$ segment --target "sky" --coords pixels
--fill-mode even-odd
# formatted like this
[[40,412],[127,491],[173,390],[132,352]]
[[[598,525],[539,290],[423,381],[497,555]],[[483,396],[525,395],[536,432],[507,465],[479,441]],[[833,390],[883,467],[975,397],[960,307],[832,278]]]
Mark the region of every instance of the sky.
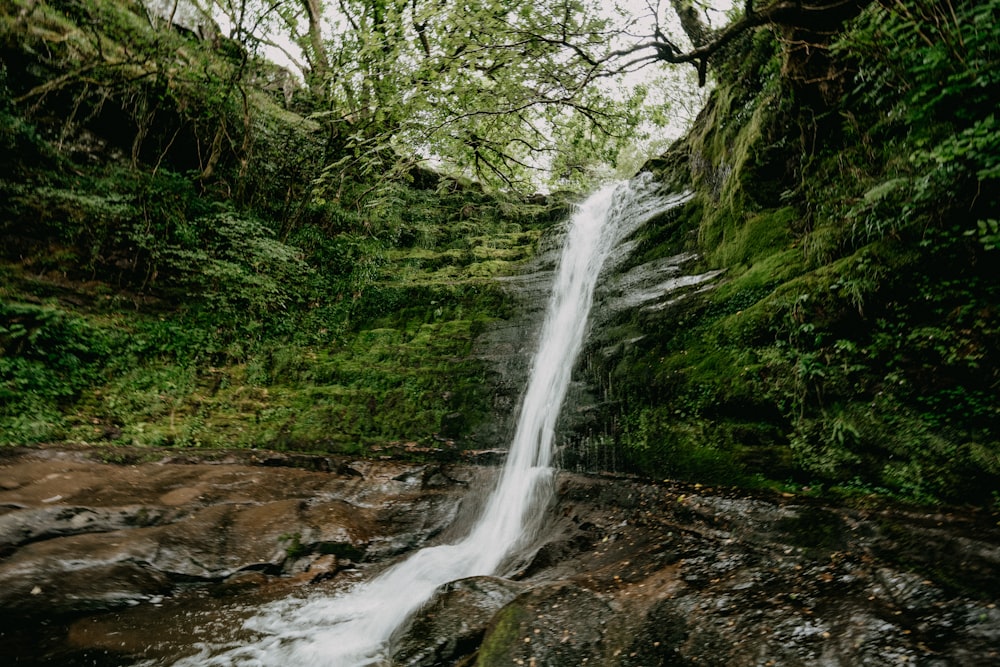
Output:
[[[618,95],[626,96],[630,87],[641,85],[648,86],[647,103],[666,110],[666,125],[661,127],[646,127],[649,136],[635,147],[634,162],[642,163],[650,156],[664,152],[671,143],[686,132],[703,106],[711,89],[711,82],[704,88],[698,88],[695,67],[686,65],[680,66],[663,63],[655,63],[622,77],[616,84],[623,89]],[[653,15],[658,13],[664,26],[680,45],[687,47],[688,43],[668,0],[618,0],[617,4],[629,15],[637,18],[635,33],[642,35],[652,34],[654,25]],[[709,27],[718,28],[725,25],[727,11],[734,6],[736,0],[698,0],[703,6],[702,19]],[[629,169],[634,165],[625,164],[624,168]]]

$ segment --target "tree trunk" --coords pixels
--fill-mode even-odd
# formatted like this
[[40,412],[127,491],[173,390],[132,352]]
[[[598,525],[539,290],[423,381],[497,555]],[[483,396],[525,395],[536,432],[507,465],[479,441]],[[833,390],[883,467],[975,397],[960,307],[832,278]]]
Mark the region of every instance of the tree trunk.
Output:
[[312,93],[319,99],[326,99],[327,95],[326,87],[329,83],[329,71],[330,63],[322,35],[322,11],[321,0],[302,0],[309,22],[309,42],[312,53],[310,59],[311,73],[307,80]]
[[697,48],[702,46],[709,41],[710,34],[710,30],[701,19],[694,4],[691,0],[669,0],[680,21],[682,28],[691,42],[693,47]]

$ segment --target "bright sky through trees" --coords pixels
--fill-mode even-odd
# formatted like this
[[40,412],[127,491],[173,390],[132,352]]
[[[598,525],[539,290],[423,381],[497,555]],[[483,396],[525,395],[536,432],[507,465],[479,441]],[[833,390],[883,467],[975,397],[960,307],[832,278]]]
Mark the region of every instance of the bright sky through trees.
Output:
[[[178,0],[210,9],[225,34],[252,45],[299,77],[330,120],[346,120],[362,145],[389,147],[401,156],[420,154],[437,166],[506,187],[586,187],[589,180],[632,174],[650,156],[661,152],[686,129],[703,105],[711,85],[699,87],[694,66],[662,63],[652,47],[615,59],[608,54],[665,39],[686,50],[690,44],[677,18],[675,4],[693,3],[700,21],[711,29],[724,25],[733,0],[616,0],[610,3],[576,0],[538,5],[528,2],[433,3],[374,0]],[[147,0],[173,5],[177,0]],[[385,172],[386,163],[372,169]]]

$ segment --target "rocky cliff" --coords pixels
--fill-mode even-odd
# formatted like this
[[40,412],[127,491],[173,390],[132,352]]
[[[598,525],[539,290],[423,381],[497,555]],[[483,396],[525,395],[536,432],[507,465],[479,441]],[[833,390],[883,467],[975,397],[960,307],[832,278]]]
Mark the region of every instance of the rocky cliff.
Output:
[[[932,23],[938,5],[924,17],[873,3],[852,20],[817,36],[767,29],[744,35],[718,65],[718,86],[692,130],[666,154],[646,165],[670,187],[695,193],[685,208],[638,231],[622,275],[610,278],[582,373],[595,389],[588,407],[595,415],[578,440],[576,458],[654,474],[744,484],[763,478],[788,483],[792,489],[828,487],[847,493],[890,492],[910,499],[992,503],[998,480],[998,308],[996,244],[992,230],[997,213],[994,118],[996,45],[967,22]],[[968,19],[983,9],[978,3],[959,3],[955,9]],[[594,449],[594,442],[615,443],[615,457]]]

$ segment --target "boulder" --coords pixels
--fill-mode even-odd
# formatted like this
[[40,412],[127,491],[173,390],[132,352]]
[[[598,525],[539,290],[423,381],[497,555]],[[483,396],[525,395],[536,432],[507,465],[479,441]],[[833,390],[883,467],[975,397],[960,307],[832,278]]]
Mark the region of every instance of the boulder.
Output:
[[599,593],[568,583],[560,582],[533,588],[516,598],[499,611],[491,621],[475,662],[476,667],[508,667],[512,665],[532,665],[536,667],[563,667],[567,665],[607,665],[605,634],[615,612]]
[[468,578],[449,583],[439,588],[412,620],[394,643],[392,655],[393,663],[410,667],[432,667],[443,664],[452,664],[462,657],[474,652],[478,647],[494,615],[524,589],[526,585],[495,577],[482,576]]

